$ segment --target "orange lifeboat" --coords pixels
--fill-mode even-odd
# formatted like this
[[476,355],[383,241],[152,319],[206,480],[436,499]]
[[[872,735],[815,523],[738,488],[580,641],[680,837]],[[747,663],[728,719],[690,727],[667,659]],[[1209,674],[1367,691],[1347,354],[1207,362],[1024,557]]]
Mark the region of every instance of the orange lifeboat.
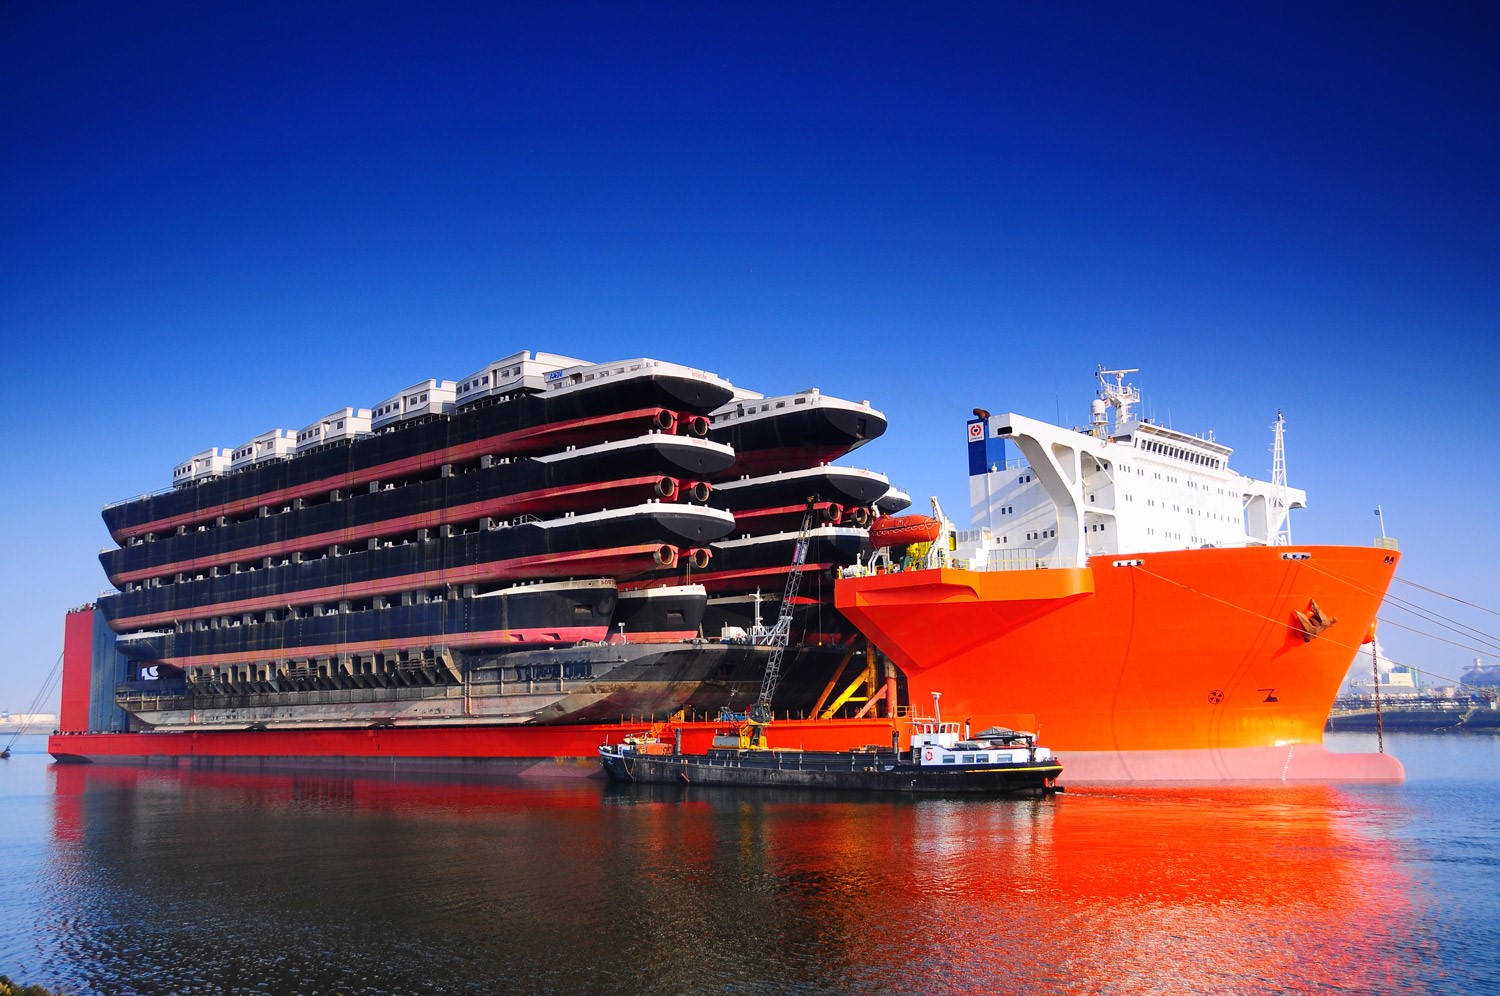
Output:
[[924,542],[931,542],[938,537],[942,524],[936,519],[921,515],[892,516],[877,518],[869,527],[870,543],[875,548],[902,546]]

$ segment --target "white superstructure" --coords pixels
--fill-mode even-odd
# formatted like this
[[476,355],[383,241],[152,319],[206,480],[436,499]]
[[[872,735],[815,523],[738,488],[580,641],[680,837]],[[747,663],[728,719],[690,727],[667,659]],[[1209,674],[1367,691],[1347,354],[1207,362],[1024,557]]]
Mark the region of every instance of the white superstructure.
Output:
[[630,379],[664,375],[689,378],[721,385],[727,389],[733,389],[728,381],[710,372],[660,360],[643,357],[602,363],[577,362],[574,366],[553,370],[546,374],[546,392],[562,393],[612,379],[617,382]]
[[229,470],[231,459],[231,452],[228,448],[214,447],[197,454],[176,466],[173,472],[173,487],[182,487],[221,476]]
[[454,408],[457,384],[453,381],[441,381],[434,379],[426,379],[379,403],[371,412],[371,429],[377,431],[397,422],[426,415],[445,414]]
[[543,352],[522,351],[495,362],[458,381],[454,404],[459,407],[474,403],[484,398],[507,395],[515,391],[540,392],[545,388],[548,374],[567,368],[587,364],[584,360]]
[[270,429],[232,451],[229,470],[233,471],[272,460],[289,458],[295,452],[295,438],[291,431],[280,429]]
[[1141,397],[1123,378],[1136,370],[1101,370],[1097,373],[1102,386],[1086,429],[1063,428],[1011,413],[993,416],[981,412],[969,423],[971,528],[956,533],[955,556],[975,567],[1082,566],[1092,556],[1197,548],[1272,545],[1284,534],[1287,510],[1305,507],[1306,493],[1284,485],[1245,477],[1227,467],[1232,450],[1213,439],[1176,431],[1135,415],[1131,408]]
[[355,439],[370,433],[372,417],[371,410],[344,407],[305,427],[296,434],[295,453],[300,454],[329,443]]
[[861,414],[872,414],[883,419],[883,413],[872,408],[867,399],[856,402],[823,395],[816,387],[791,394],[771,398],[749,390],[736,389],[732,400],[709,414],[710,422],[715,428],[757,419],[774,417],[778,412],[799,407],[841,409]]

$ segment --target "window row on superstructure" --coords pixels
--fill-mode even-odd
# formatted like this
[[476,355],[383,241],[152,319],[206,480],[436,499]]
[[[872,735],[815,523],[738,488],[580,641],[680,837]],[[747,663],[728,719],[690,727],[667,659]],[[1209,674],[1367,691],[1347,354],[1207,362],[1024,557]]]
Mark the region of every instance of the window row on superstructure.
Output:
[[1182,447],[1172,445],[1151,439],[1145,439],[1137,442],[1137,448],[1142,451],[1153,453],[1222,471],[1225,465],[1222,458]]

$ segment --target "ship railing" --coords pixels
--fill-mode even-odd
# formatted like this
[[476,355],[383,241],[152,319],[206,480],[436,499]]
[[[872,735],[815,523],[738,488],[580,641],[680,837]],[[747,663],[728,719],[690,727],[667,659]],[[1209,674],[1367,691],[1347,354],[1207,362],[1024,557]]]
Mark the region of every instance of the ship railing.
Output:
[[1002,571],[1017,571],[1042,570],[1072,566],[1065,558],[1040,556],[1033,547],[984,551],[982,556],[968,559],[956,558],[953,565],[977,572]]
[[153,491],[144,493],[131,497],[105,503],[101,508],[105,510],[143,500],[184,490],[186,486],[181,488],[175,485]]
[[[947,551],[940,551],[931,567],[942,567],[979,572],[1004,571],[1039,570],[1071,566],[1061,557],[1039,557],[1034,549],[987,550],[982,556],[971,558],[958,557]],[[858,578],[884,572],[873,566],[864,564],[856,564],[840,568],[839,578]],[[891,573],[899,572],[904,569],[898,565],[890,568]]]
[[1037,570],[1044,562],[1045,558],[1038,557],[1035,549],[1021,548],[1017,549],[991,550],[987,551],[982,566],[975,568],[992,571],[1013,570]]

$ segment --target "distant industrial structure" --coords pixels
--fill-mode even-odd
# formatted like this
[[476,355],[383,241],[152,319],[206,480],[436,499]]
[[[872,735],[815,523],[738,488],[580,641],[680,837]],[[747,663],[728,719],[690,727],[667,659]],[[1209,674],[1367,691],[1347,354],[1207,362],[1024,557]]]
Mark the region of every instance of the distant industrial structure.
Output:
[[51,733],[58,727],[58,715],[53,713],[13,713],[7,710],[0,710],[0,734],[25,732],[38,733]]

